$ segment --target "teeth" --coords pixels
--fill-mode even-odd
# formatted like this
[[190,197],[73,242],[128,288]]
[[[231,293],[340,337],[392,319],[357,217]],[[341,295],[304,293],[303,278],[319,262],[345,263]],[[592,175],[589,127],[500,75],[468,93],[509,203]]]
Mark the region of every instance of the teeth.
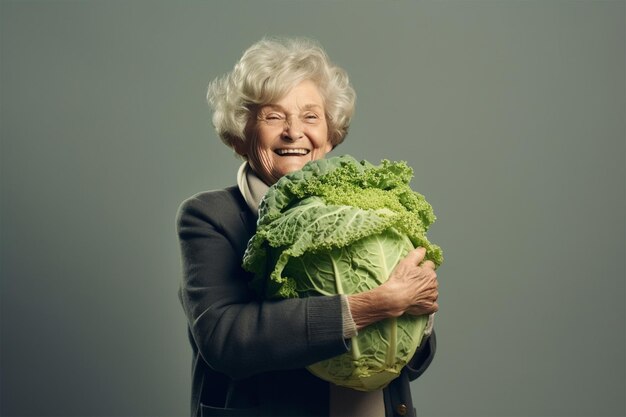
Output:
[[276,153],[280,155],[286,155],[290,154],[297,155],[304,155],[308,154],[309,150],[305,149],[278,149],[277,148]]

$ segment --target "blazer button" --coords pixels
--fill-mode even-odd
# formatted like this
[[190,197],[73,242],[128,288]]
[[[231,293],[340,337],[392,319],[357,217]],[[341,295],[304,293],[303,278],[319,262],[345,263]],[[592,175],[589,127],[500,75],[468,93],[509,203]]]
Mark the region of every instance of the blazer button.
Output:
[[401,404],[397,406],[396,409],[397,414],[401,416],[405,416],[407,413],[408,409],[406,405],[405,404]]

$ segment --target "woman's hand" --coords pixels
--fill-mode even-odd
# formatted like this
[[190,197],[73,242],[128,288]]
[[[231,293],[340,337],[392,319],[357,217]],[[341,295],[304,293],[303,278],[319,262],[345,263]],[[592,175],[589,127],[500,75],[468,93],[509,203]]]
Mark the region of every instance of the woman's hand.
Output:
[[415,315],[431,314],[438,310],[437,297],[438,299],[438,283],[436,279],[435,264],[431,261],[422,262],[425,256],[426,250],[420,247],[411,251],[404,259],[397,264],[388,280],[381,287],[385,288],[389,293],[389,302],[392,310],[391,314],[395,317],[399,316],[406,312]]
[[398,317],[405,313],[417,315],[430,314],[437,311],[438,286],[434,263],[430,261],[422,262],[426,252],[422,247],[413,250],[397,264],[387,281],[379,287],[363,293],[348,296],[351,313],[358,330],[370,324],[389,317]]

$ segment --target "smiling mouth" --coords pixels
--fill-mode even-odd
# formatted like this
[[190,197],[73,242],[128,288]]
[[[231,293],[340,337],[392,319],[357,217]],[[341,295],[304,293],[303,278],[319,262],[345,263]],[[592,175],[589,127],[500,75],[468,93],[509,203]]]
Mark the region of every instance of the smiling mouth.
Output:
[[288,149],[282,148],[284,149],[276,149],[275,152],[276,153],[281,156],[299,156],[306,155],[310,152],[308,149],[300,148]]

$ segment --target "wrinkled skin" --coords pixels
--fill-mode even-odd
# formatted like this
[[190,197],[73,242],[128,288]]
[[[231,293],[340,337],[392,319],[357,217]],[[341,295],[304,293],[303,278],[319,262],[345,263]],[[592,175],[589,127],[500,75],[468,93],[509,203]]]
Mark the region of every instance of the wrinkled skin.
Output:
[[324,101],[316,85],[312,81],[306,80],[298,84],[278,101],[261,106],[257,111],[257,117],[252,122],[246,142],[235,144],[235,151],[241,155],[245,156],[255,172],[266,184],[271,185],[286,174],[299,170],[309,161],[321,159],[333,148],[328,136],[328,128],[325,112]]
[[363,293],[348,296],[351,312],[358,329],[362,329],[368,325],[389,317],[398,317],[405,313],[416,315],[432,314],[438,310],[438,285],[434,262],[428,261],[422,262],[426,253],[425,249],[420,247],[409,252],[407,256],[397,264],[387,281],[379,287]]

